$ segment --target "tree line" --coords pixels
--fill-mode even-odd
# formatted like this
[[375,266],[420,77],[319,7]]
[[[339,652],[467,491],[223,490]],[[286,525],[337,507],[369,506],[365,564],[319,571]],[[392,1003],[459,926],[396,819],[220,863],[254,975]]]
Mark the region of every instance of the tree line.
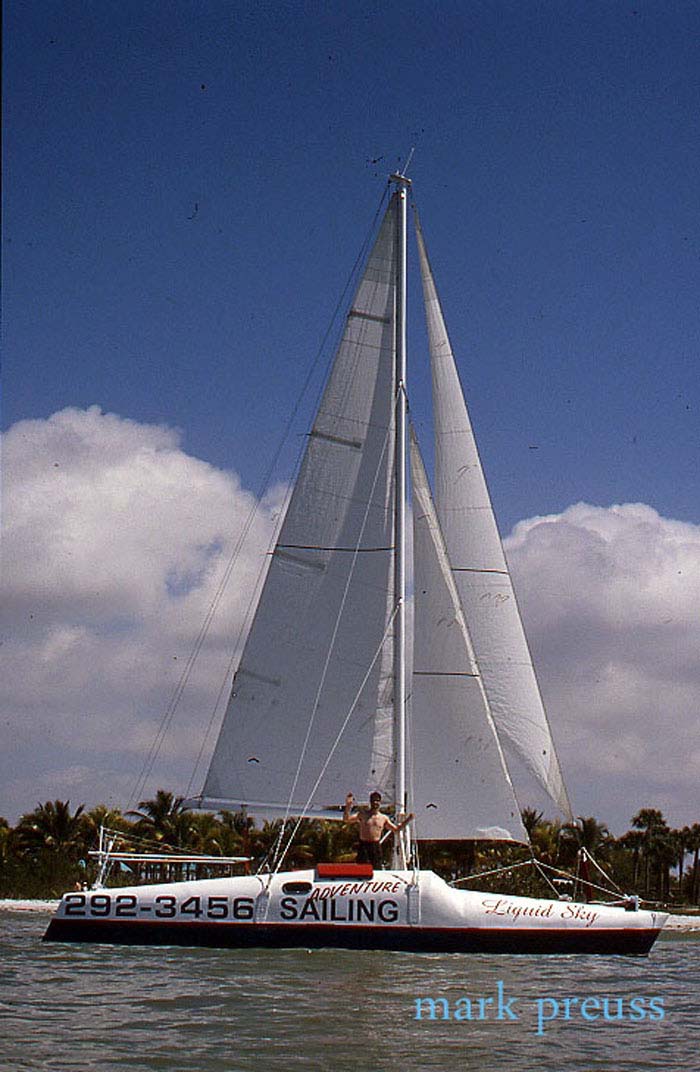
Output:
[[[508,843],[448,841],[418,842],[419,866],[431,868],[451,882],[470,876],[469,887],[536,895],[551,890],[595,900],[602,886],[640,895],[644,900],[679,906],[700,906],[700,823],[672,830],[659,810],[644,807],[632,818],[630,831],[614,838],[605,825],[591,816],[569,823],[547,820],[541,812],[526,808],[522,815],[533,849]],[[161,789],[153,799],[139,802],[138,809],[124,814],[101,805],[87,812],[82,805],[71,811],[70,801],[48,801],[23,816],[14,827],[0,817],[0,898],[53,898],[76,886],[91,885],[97,875],[97,861],[88,853],[96,847],[101,826],[120,833],[121,847],[140,852],[146,848],[226,857],[241,856],[249,860],[230,867],[234,873],[263,869],[292,833],[279,820],[258,825],[244,812],[223,811],[218,815],[189,811],[181,798]],[[284,869],[310,867],[316,862],[354,861],[357,831],[344,823],[302,819],[286,852]],[[137,880],[169,880],[184,876],[177,865],[130,864],[111,874],[112,884],[130,884]],[[188,876],[207,877],[215,872],[205,864],[190,865]],[[543,868],[523,868],[533,854]],[[578,881],[570,882],[559,873],[573,874]],[[597,864],[588,863],[587,853]]]

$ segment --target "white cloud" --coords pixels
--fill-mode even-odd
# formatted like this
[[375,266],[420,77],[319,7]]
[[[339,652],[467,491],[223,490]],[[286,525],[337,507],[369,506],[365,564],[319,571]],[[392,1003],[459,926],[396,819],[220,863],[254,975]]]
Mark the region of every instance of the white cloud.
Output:
[[[0,813],[12,819],[44,797],[71,795],[75,802],[125,801],[139,773],[141,756],[147,750],[213,599],[225,567],[256,504],[234,474],[223,472],[182,452],[174,430],[138,424],[92,407],[88,410],[65,409],[48,419],[19,422],[3,436],[3,642],[2,715],[3,737]],[[255,516],[236,562],[236,582],[228,587],[210,631],[208,646],[200,659],[161,754],[165,764],[159,784],[185,784],[221,684],[267,548],[276,502],[274,494]]]
[[700,526],[663,518],[646,504],[627,504],[601,508],[579,503],[556,515],[520,521],[505,544],[558,747],[577,813],[597,814],[616,829],[624,829],[641,806],[662,807],[673,826],[698,820],[697,763],[692,760],[699,750],[700,651]]
[[[70,797],[73,804],[126,803],[226,566],[256,502],[236,478],[184,453],[173,429],[138,424],[92,407],[16,424],[3,438],[3,541],[0,811],[11,821],[43,799]],[[674,826],[698,820],[700,661],[700,527],[663,518],[647,505],[633,504],[603,508],[577,504],[560,514],[520,521],[506,543],[531,644],[576,813],[595,815],[622,831],[640,806],[660,807]],[[278,495],[257,511],[203,652],[163,746],[147,794],[159,785],[185,790],[267,551]]]

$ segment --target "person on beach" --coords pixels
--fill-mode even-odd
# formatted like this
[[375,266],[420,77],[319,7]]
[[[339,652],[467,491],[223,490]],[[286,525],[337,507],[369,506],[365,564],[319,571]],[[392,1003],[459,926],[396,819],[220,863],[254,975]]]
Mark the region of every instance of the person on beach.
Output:
[[370,794],[370,810],[362,809],[353,812],[354,797],[351,792],[346,795],[344,814],[344,822],[359,824],[359,840],[356,863],[369,863],[376,869],[383,869],[383,858],[381,840],[386,829],[396,833],[407,825],[413,817],[412,812],[397,824],[380,811],[381,801],[381,793],[375,791]]

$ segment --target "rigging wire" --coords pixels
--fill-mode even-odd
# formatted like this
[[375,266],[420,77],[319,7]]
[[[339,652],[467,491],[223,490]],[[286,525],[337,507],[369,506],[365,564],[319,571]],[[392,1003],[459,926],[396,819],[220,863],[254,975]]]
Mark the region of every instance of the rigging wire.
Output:
[[580,851],[584,854],[584,858],[587,859],[614,888],[621,896],[624,896],[623,892],[613,879],[598,863],[584,845]]
[[[483,878],[489,877],[527,867],[534,867],[556,893],[558,899],[560,899],[559,893],[542,872],[547,871],[566,879],[574,883],[581,881],[578,874],[574,875],[559,868],[546,864],[532,856],[526,860],[471,874],[451,881],[447,884],[454,887],[467,882],[474,882]],[[599,866],[586,850],[586,856],[610,882],[614,890],[598,885],[590,880],[585,880],[586,884],[596,891],[609,895],[612,891],[618,894],[626,901],[628,899],[616,884]]]
[[[261,482],[255,501],[227,563],[198,633],[182,673],[167,705],[128,800],[127,808],[137,801],[143,793],[190,678],[195,664],[209,633],[212,622],[248,534],[268,491],[281,455],[333,329],[372,237],[387,193],[384,189],[371,224],[334,309],[328,326],[315,355],[296,401],[284,427],[280,440]],[[247,612],[236,640],[234,655],[230,661],[207,726],[189,783],[188,793],[192,785],[214,722],[222,695],[249,619]],[[267,562],[263,560],[254,591],[256,597]]]
[[548,876],[545,871],[544,867],[533,855],[532,859],[532,863],[535,869],[540,876],[558,898],[559,894],[553,881]]

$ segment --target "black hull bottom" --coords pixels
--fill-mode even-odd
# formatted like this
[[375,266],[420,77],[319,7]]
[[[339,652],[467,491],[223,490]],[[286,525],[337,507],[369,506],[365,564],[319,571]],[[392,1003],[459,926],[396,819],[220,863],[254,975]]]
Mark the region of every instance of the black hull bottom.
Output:
[[615,954],[642,955],[649,952],[658,934],[657,930],[631,929],[550,929],[442,928],[394,926],[339,926],[319,924],[249,923],[243,924],[211,922],[154,924],[55,918],[51,921],[43,941],[102,943],[110,944],[228,948],[337,948],[353,950],[386,950],[403,952],[517,954]]

